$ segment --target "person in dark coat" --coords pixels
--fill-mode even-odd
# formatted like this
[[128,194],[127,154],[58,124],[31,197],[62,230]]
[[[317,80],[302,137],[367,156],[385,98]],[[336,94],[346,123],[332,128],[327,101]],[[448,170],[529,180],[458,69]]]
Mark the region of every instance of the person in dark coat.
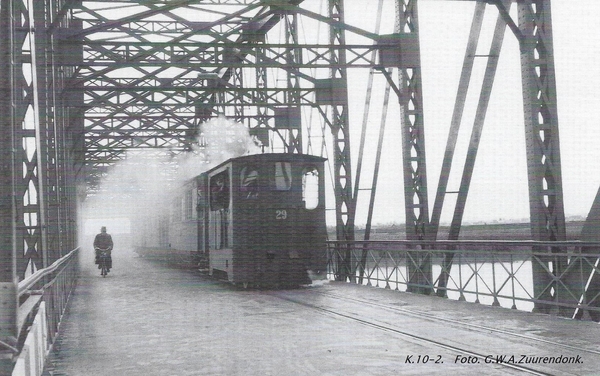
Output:
[[[99,250],[100,249],[104,250],[108,250],[108,264],[107,266],[109,270],[112,268],[112,261],[111,252],[113,248],[113,241],[111,235],[107,233],[106,227],[102,225],[100,233],[96,235],[93,245],[96,253],[96,264],[98,264]],[[100,268],[100,265],[97,267]]]

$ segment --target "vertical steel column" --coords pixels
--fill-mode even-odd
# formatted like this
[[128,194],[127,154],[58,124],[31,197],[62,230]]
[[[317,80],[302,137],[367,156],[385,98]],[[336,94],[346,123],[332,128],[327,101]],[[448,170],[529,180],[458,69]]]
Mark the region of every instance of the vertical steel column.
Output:
[[[332,116],[331,129],[334,140],[334,187],[336,202],[336,230],[337,240],[346,241],[354,241],[354,233],[355,205],[352,192],[351,164],[350,140],[348,114],[349,104],[348,106],[346,59],[343,49],[345,45],[345,32],[339,25],[344,23],[344,0],[328,0],[328,16],[337,22],[330,24],[330,43],[332,47],[330,52],[331,68],[330,74],[332,81],[336,85],[335,89],[338,93],[332,106]],[[339,279],[344,280],[349,277],[353,281],[356,275],[351,275],[352,268],[351,261],[351,252],[349,247],[343,251],[345,264],[340,266],[340,272]]]
[[72,78],[76,71],[76,66],[83,61],[83,46],[68,37],[82,29],[82,23],[78,21],[74,22],[68,15],[68,3],[54,1],[47,11],[57,17],[48,29],[50,36],[51,50],[51,63],[52,70],[51,79],[53,111],[53,122],[57,139],[59,173],[60,185],[60,203],[64,208],[61,214],[60,224],[64,242],[61,246],[61,250],[66,251],[73,249],[77,246],[79,202],[85,197],[84,188],[84,156],[85,152],[84,125],[84,95],[82,91],[76,90],[69,90],[69,85],[72,85]]
[[[556,87],[553,48],[550,0],[525,0],[518,3],[518,25],[522,34],[521,45],[521,68],[522,74],[529,190],[532,239],[543,241],[560,241],[565,239],[565,225],[558,126]],[[554,285],[554,294],[548,286],[553,283],[549,270],[555,275],[561,275],[562,261],[554,261],[550,256],[543,262],[548,265],[533,264],[534,293],[536,298],[542,300],[555,300],[561,289],[558,283]],[[535,309],[541,311],[548,311],[546,305],[537,303]]]
[[[291,65],[295,65],[301,63],[301,50],[298,46],[299,42],[298,35],[298,17],[296,12],[286,12],[284,15],[286,46],[286,61]],[[300,106],[300,85],[299,78],[291,71],[287,71],[287,82],[288,96],[286,102],[290,108]],[[303,148],[302,135],[302,125],[297,129],[289,128],[289,140],[288,153],[302,153]]]
[[[420,64],[420,47],[417,44],[418,66],[409,68],[399,67],[399,86],[401,94],[399,100],[401,115],[402,141],[402,150],[404,173],[405,213],[406,217],[406,235],[409,240],[425,240],[429,221],[426,166],[421,69]],[[409,280],[408,291],[426,294],[431,293],[432,287],[423,287],[432,284],[432,269],[430,256],[416,253],[409,253],[410,259],[408,268]],[[419,30],[417,0],[397,0],[396,5],[396,32],[401,34],[408,33],[415,35],[418,43]]]
[[241,90],[234,90],[232,101],[234,104],[234,112],[233,117],[235,121],[243,124],[245,116],[244,105],[245,100],[244,95],[241,89],[244,87],[243,73],[242,68],[232,68],[232,74],[231,81],[234,87]]
[[45,204],[43,175],[45,168],[41,149],[43,133],[39,125],[39,99],[36,60],[36,46],[32,4],[21,1],[12,1],[12,49],[11,76],[13,116],[12,120],[15,134],[14,142],[15,164],[14,196],[16,212],[15,218],[17,231],[15,239],[18,277],[22,278],[26,275],[47,264],[44,254],[45,236]]
[[[66,196],[69,185],[69,179],[75,177],[68,172],[65,156],[67,152],[66,147],[64,129],[59,119],[60,113],[57,97],[57,72],[58,68],[56,64],[53,32],[57,30],[53,27],[52,22],[57,22],[56,17],[57,5],[56,1],[46,1],[46,5],[44,17],[44,31],[43,36],[45,52],[46,110],[46,124],[51,142],[49,146],[49,159],[52,163],[48,170],[49,182],[48,192],[49,198],[49,230],[51,237],[49,244],[50,258],[53,259],[61,257],[74,248],[71,244],[71,226],[69,222],[69,211],[74,198]],[[37,12],[39,18],[40,12]]]
[[38,45],[44,46],[45,64],[39,68],[45,70],[45,124],[48,136],[48,170],[47,175],[48,183],[46,187],[48,198],[48,229],[49,237],[48,248],[50,260],[54,260],[63,256],[76,247],[77,243],[77,203],[76,186],[81,175],[74,169],[74,154],[69,141],[71,134],[66,131],[65,109],[60,100],[60,93],[65,87],[65,68],[60,65],[62,52],[58,36],[61,30],[60,25],[69,23],[68,10],[71,4],[56,0],[47,0],[45,8],[36,4],[36,29],[45,31],[37,34]]
[[47,20],[44,2],[40,1],[28,0],[28,6],[30,21],[33,28],[30,34],[32,70],[33,81],[32,85],[36,134],[38,189],[39,221],[40,225],[41,246],[43,257],[43,267],[47,266],[60,258],[58,222],[60,217],[59,213],[58,190],[58,173],[56,163],[56,133],[50,117],[51,108],[48,88],[48,66],[47,53],[49,41],[46,25]]
[[13,91],[12,78],[15,67],[13,59],[14,46],[12,42],[14,29],[11,4],[11,0],[0,0],[0,35],[4,36],[0,46],[0,342],[0,374],[8,374],[12,367],[12,351],[9,347],[16,345],[17,335],[17,283],[15,241],[16,237],[15,220],[14,181],[15,177],[14,146],[14,134]]
[[[266,105],[268,95],[266,90],[268,86],[268,79],[266,67],[260,63],[265,53],[264,43],[258,43],[254,46],[255,58],[255,62],[256,66],[254,66],[256,86],[256,100],[259,104],[256,108],[255,122],[254,129],[269,129],[269,125],[268,122],[269,118],[267,113],[268,109]],[[269,146],[270,142],[267,142],[267,144],[262,146]],[[268,138],[268,131],[265,131]]]
[[[30,258],[38,256],[35,252],[30,252],[29,241],[30,237],[25,226],[25,217],[27,213],[24,201],[26,189],[25,180],[33,175],[29,171],[29,165],[24,148],[25,140],[23,126],[25,113],[27,109],[26,96],[27,86],[23,74],[23,63],[25,59],[23,49],[28,28],[28,23],[22,24],[24,19],[28,21],[28,17],[24,18],[22,13],[25,8],[23,1],[11,2],[10,16],[11,20],[11,61],[9,66],[11,79],[11,99],[13,135],[13,153],[14,169],[13,196],[15,208],[15,215],[13,219],[16,227],[15,238],[15,246],[17,269],[17,278],[22,278]],[[32,228],[31,233],[35,232]]]

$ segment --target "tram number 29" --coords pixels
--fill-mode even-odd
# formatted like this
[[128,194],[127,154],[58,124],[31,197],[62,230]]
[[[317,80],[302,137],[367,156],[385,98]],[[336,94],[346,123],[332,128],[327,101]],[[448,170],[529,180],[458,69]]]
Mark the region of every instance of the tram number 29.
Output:
[[275,211],[275,219],[278,220],[286,220],[288,216],[287,210],[283,209],[280,209]]

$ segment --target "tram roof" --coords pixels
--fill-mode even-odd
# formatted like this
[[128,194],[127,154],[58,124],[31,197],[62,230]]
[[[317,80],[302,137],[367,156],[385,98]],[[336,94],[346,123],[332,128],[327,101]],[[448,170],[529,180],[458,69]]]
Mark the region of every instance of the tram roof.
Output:
[[274,162],[278,161],[287,162],[299,161],[304,162],[323,162],[328,159],[318,156],[305,154],[289,153],[263,153],[261,154],[254,154],[246,155],[229,159],[206,171],[205,173],[210,173],[214,170],[218,169],[227,164],[234,162],[257,163]]

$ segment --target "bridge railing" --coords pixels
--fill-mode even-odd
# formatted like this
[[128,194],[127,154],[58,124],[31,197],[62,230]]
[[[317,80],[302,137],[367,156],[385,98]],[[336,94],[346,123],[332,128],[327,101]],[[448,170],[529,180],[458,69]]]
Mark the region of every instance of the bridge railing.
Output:
[[330,241],[328,245],[329,277],[332,279],[411,292],[415,292],[522,310],[557,314],[562,316],[600,321],[600,243],[587,243],[576,241],[560,242],[510,241],[358,241],[352,242]]
[[18,283],[18,289],[19,305],[17,317],[17,321],[19,336],[17,345],[14,350],[16,354],[16,360],[12,375],[41,375],[48,352],[56,337],[62,317],[67,306],[68,300],[75,287],[79,273],[79,247],[45,268],[38,271]]

